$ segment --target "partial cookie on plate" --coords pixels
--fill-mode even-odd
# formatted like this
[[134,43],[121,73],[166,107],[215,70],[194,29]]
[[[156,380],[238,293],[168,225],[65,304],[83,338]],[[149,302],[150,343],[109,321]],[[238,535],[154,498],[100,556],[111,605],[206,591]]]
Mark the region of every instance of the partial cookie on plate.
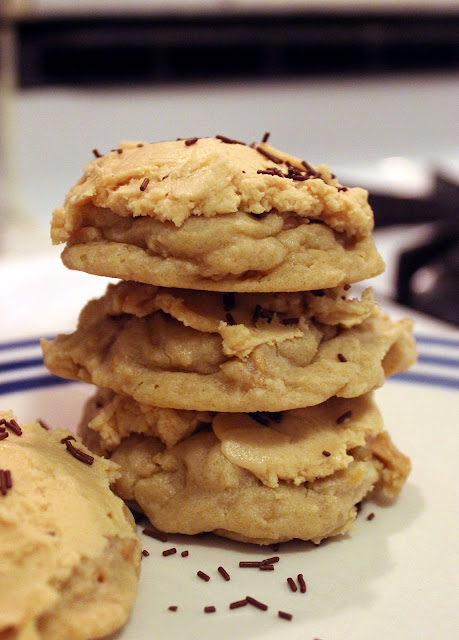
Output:
[[18,426],[10,412],[0,412],[2,434],[0,440],[0,593],[0,637],[10,640],[90,640],[108,635],[121,627],[127,620],[136,596],[141,554],[141,548],[131,513],[109,487],[120,477],[118,467],[110,461],[93,455],[81,442],[66,431],[47,431],[35,422]]
[[67,195],[64,206],[53,211],[52,237],[54,244],[67,243],[62,258],[67,267],[95,274],[163,286],[203,290],[252,292],[299,291],[333,287],[370,278],[382,272],[385,267],[372,239],[373,215],[365,189],[342,187],[325,165],[313,169],[308,163],[263,143],[256,147],[227,143],[223,139],[203,138],[193,144],[177,141],[149,144],[126,143],[104,157],[97,158],[87,165],[83,176]]

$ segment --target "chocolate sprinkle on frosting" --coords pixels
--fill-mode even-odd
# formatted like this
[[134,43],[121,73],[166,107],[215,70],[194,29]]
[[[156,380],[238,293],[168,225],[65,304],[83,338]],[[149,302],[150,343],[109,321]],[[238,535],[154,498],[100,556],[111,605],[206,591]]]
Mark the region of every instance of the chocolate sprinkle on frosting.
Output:
[[325,450],[323,450],[322,453],[323,456],[326,457],[330,457],[331,454],[329,454],[331,453]]
[[68,439],[64,439],[67,450],[73,457],[82,462],[88,465],[92,465],[94,462],[94,457],[84,452],[77,448],[72,444],[71,440],[75,439],[71,437],[66,438]]
[[251,419],[260,424],[267,427],[270,423],[270,421],[265,412],[248,412],[247,414]]
[[185,144],[186,146],[190,146],[194,144],[198,141],[199,138],[197,137],[193,137],[185,140]]
[[320,178],[322,177],[320,173],[315,170],[309,163],[304,160],[302,160],[302,164],[303,166],[307,171],[310,177],[315,178]]
[[140,191],[145,191],[149,183],[149,178],[145,177],[140,187]]
[[259,153],[269,160],[275,163],[276,164],[282,164],[284,161],[280,158],[272,154],[261,147],[257,145],[256,149]]
[[0,432],[0,441],[5,439],[9,437],[9,433],[6,431],[2,431],[4,432]]
[[282,319],[282,324],[285,325],[297,325],[299,322],[299,318],[284,318],[286,319]]
[[270,132],[265,132],[265,133],[262,139],[262,143],[266,143],[268,140],[270,136]]
[[5,419],[1,419],[0,422],[0,426],[3,425],[7,428],[9,429],[18,436],[22,436],[22,430],[21,428],[16,421],[17,420],[11,419],[9,422]]
[[93,149],[92,152],[96,158],[98,158],[103,157],[103,153],[102,155],[97,149]]
[[281,170],[275,167],[274,167],[263,170],[257,170],[257,174],[262,174],[281,177],[283,178],[287,177]]
[[9,470],[2,470],[4,469],[0,470],[0,492],[2,495],[6,495],[8,490],[12,488],[12,480],[11,471]]
[[350,419],[352,415],[352,411],[350,410],[349,410],[337,418],[336,422],[338,423],[336,424],[341,424]]
[[343,354],[342,353],[338,353],[337,356],[339,361],[342,362],[347,362],[347,360]]
[[216,135],[216,139],[218,139],[227,144],[238,144],[246,146],[246,143],[233,139],[227,137],[222,135]]
[[237,324],[232,314],[230,313],[226,313],[226,316],[225,316],[227,323],[231,326],[233,326]]

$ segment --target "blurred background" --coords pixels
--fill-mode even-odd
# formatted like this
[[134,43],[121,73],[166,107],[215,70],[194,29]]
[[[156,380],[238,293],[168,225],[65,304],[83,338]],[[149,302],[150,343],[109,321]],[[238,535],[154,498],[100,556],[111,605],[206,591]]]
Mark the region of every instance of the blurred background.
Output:
[[0,21],[0,261],[50,254],[49,225],[52,209],[61,204],[68,189],[78,180],[95,147],[105,154],[122,140],[154,141],[221,134],[247,141],[260,140],[265,131],[271,131],[270,143],[314,163],[327,162],[343,184],[369,188],[376,224],[376,241],[387,264],[387,272],[373,282],[378,294],[459,326],[459,221],[458,210],[459,172],[459,137],[457,119],[459,100],[459,2],[452,0],[311,0],[299,3],[293,0],[166,0],[2,0]]

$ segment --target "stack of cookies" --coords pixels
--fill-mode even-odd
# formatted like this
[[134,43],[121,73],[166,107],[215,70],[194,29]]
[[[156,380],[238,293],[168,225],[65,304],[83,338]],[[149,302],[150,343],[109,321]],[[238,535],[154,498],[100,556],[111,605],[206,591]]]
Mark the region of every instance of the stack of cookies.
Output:
[[94,384],[99,388],[85,409],[81,430],[86,445],[120,464],[121,476],[114,489],[128,504],[145,513],[158,530],[188,534],[211,531],[233,539],[268,544],[295,538],[316,541],[351,530],[359,503],[375,489],[396,497],[410,470],[410,461],[393,446],[371,394],[388,376],[407,369],[417,357],[409,320],[391,321],[375,304],[370,289],[353,298],[350,284],[382,273],[384,266],[372,239],[373,217],[365,189],[342,187],[325,165],[316,168],[263,142],[249,146],[223,136],[150,144],[127,143],[86,165],[85,173],[53,215],[52,236],[54,243],[67,242],[61,258],[67,267],[123,280],[82,310],[76,332],[42,343],[47,367],[57,375]]

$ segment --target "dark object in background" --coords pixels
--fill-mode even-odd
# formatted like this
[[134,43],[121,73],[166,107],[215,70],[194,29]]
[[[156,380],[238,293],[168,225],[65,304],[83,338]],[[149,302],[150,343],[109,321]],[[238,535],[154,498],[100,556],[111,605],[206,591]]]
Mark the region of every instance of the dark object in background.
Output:
[[397,276],[397,302],[433,316],[453,324],[459,327],[459,212],[458,208],[459,196],[459,183],[438,175],[434,196],[427,202],[433,215],[438,212],[439,221],[435,225],[431,238],[427,243],[404,252],[400,257]]

